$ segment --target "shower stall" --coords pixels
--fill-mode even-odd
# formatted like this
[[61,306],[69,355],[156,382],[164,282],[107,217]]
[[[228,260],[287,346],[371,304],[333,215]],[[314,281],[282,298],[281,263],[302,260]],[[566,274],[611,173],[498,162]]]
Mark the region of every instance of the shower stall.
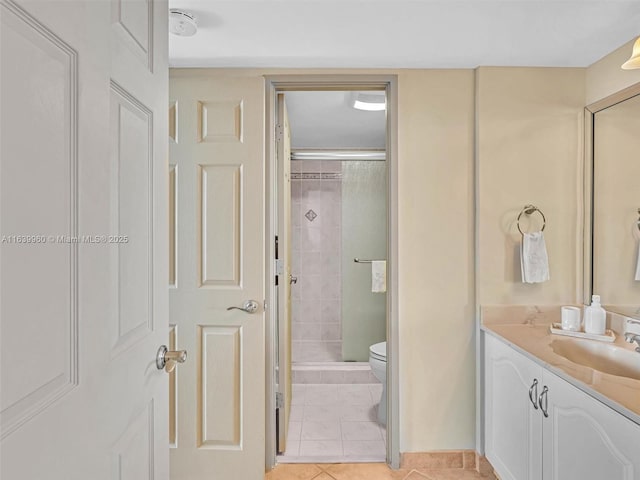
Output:
[[321,153],[313,160],[291,160],[292,219],[292,271],[299,281],[292,288],[292,383],[376,383],[368,366],[369,346],[385,340],[386,328],[386,295],[382,292],[372,293],[372,263],[356,263],[355,259],[385,260],[387,231],[387,184],[386,161],[380,159],[380,152],[360,152],[359,160],[322,159]]

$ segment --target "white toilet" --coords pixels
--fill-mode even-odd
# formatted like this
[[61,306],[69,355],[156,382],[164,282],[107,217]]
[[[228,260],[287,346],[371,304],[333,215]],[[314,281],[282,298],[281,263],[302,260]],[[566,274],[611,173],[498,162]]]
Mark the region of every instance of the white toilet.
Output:
[[387,388],[386,381],[386,368],[387,364],[386,341],[369,346],[369,362],[373,375],[383,384],[383,391],[378,406],[378,422],[382,425],[386,425],[387,396],[386,392]]

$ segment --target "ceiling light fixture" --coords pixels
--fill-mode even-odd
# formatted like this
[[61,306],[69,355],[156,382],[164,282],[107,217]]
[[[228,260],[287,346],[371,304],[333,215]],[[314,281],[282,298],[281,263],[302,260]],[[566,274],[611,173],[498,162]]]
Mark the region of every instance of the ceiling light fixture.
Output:
[[634,44],[631,57],[620,67],[626,70],[636,69],[640,68],[640,37],[638,37]]
[[353,97],[353,108],[366,111],[382,111],[386,109],[386,93],[383,91],[368,91],[366,92],[356,92]]
[[197,31],[197,24],[194,16],[190,13],[175,9],[171,9],[169,16],[169,32],[175,35],[187,37],[195,35]]

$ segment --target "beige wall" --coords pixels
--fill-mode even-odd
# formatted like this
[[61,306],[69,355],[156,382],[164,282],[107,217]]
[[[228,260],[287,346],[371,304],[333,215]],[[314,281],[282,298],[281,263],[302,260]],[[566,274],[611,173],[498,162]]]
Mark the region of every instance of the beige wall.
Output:
[[622,70],[620,67],[631,55],[634,39],[626,44],[607,55],[600,60],[589,67],[586,71],[586,99],[585,106],[593,103],[634,84],[640,82],[640,69],[634,70]]
[[[399,100],[398,139],[399,167],[399,291],[400,391],[400,448],[401,452],[475,448],[475,424],[474,179],[477,183],[478,235],[477,303],[482,304],[556,304],[577,301],[579,288],[579,216],[583,133],[582,114],[585,103],[585,84],[594,99],[618,83],[604,80],[608,66],[599,72],[577,69],[511,68],[481,68],[477,70],[359,70],[337,71],[315,70],[219,70],[214,73],[257,76],[268,74],[398,74]],[[515,226],[515,217],[526,202],[538,205],[547,216],[546,238],[551,264],[551,281],[540,285],[522,285],[519,279],[517,246],[520,239]],[[474,174],[474,126],[476,138],[475,179]]]
[[[478,253],[477,288],[479,304],[555,304],[576,302],[579,298],[579,270],[582,257],[577,247],[582,242],[579,215],[581,199],[583,141],[584,69],[542,68],[479,68],[477,72],[477,169]],[[523,206],[530,203],[539,207],[546,215],[547,225],[544,233],[549,257],[551,280],[541,284],[525,284],[521,282],[519,248],[521,237],[516,227],[516,219]]]
[[446,71],[431,70],[399,72],[399,198],[400,378],[401,452],[475,448],[475,385],[473,267],[473,184],[474,72],[470,70]]
[[261,70],[185,69],[172,71],[172,75],[198,74],[255,76],[297,74],[398,74],[399,106],[398,152],[399,156],[399,258],[400,424],[400,452],[475,448],[475,383],[473,256],[473,146],[474,124],[474,72],[470,70]]

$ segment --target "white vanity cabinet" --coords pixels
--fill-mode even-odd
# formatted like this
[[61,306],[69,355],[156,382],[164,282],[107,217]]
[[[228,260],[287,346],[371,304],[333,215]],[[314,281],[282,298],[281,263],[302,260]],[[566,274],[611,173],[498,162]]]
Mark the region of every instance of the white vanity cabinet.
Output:
[[542,422],[537,400],[542,388],[543,368],[526,357],[492,336],[485,334],[485,455],[500,476],[502,480],[540,480],[542,476]]
[[552,373],[545,371],[543,377],[544,383],[548,388],[548,417],[543,418],[542,457],[544,480],[640,480],[640,426]]
[[485,361],[484,370],[485,392],[485,454],[502,480],[640,480],[640,426],[544,368],[491,335],[485,335]]

